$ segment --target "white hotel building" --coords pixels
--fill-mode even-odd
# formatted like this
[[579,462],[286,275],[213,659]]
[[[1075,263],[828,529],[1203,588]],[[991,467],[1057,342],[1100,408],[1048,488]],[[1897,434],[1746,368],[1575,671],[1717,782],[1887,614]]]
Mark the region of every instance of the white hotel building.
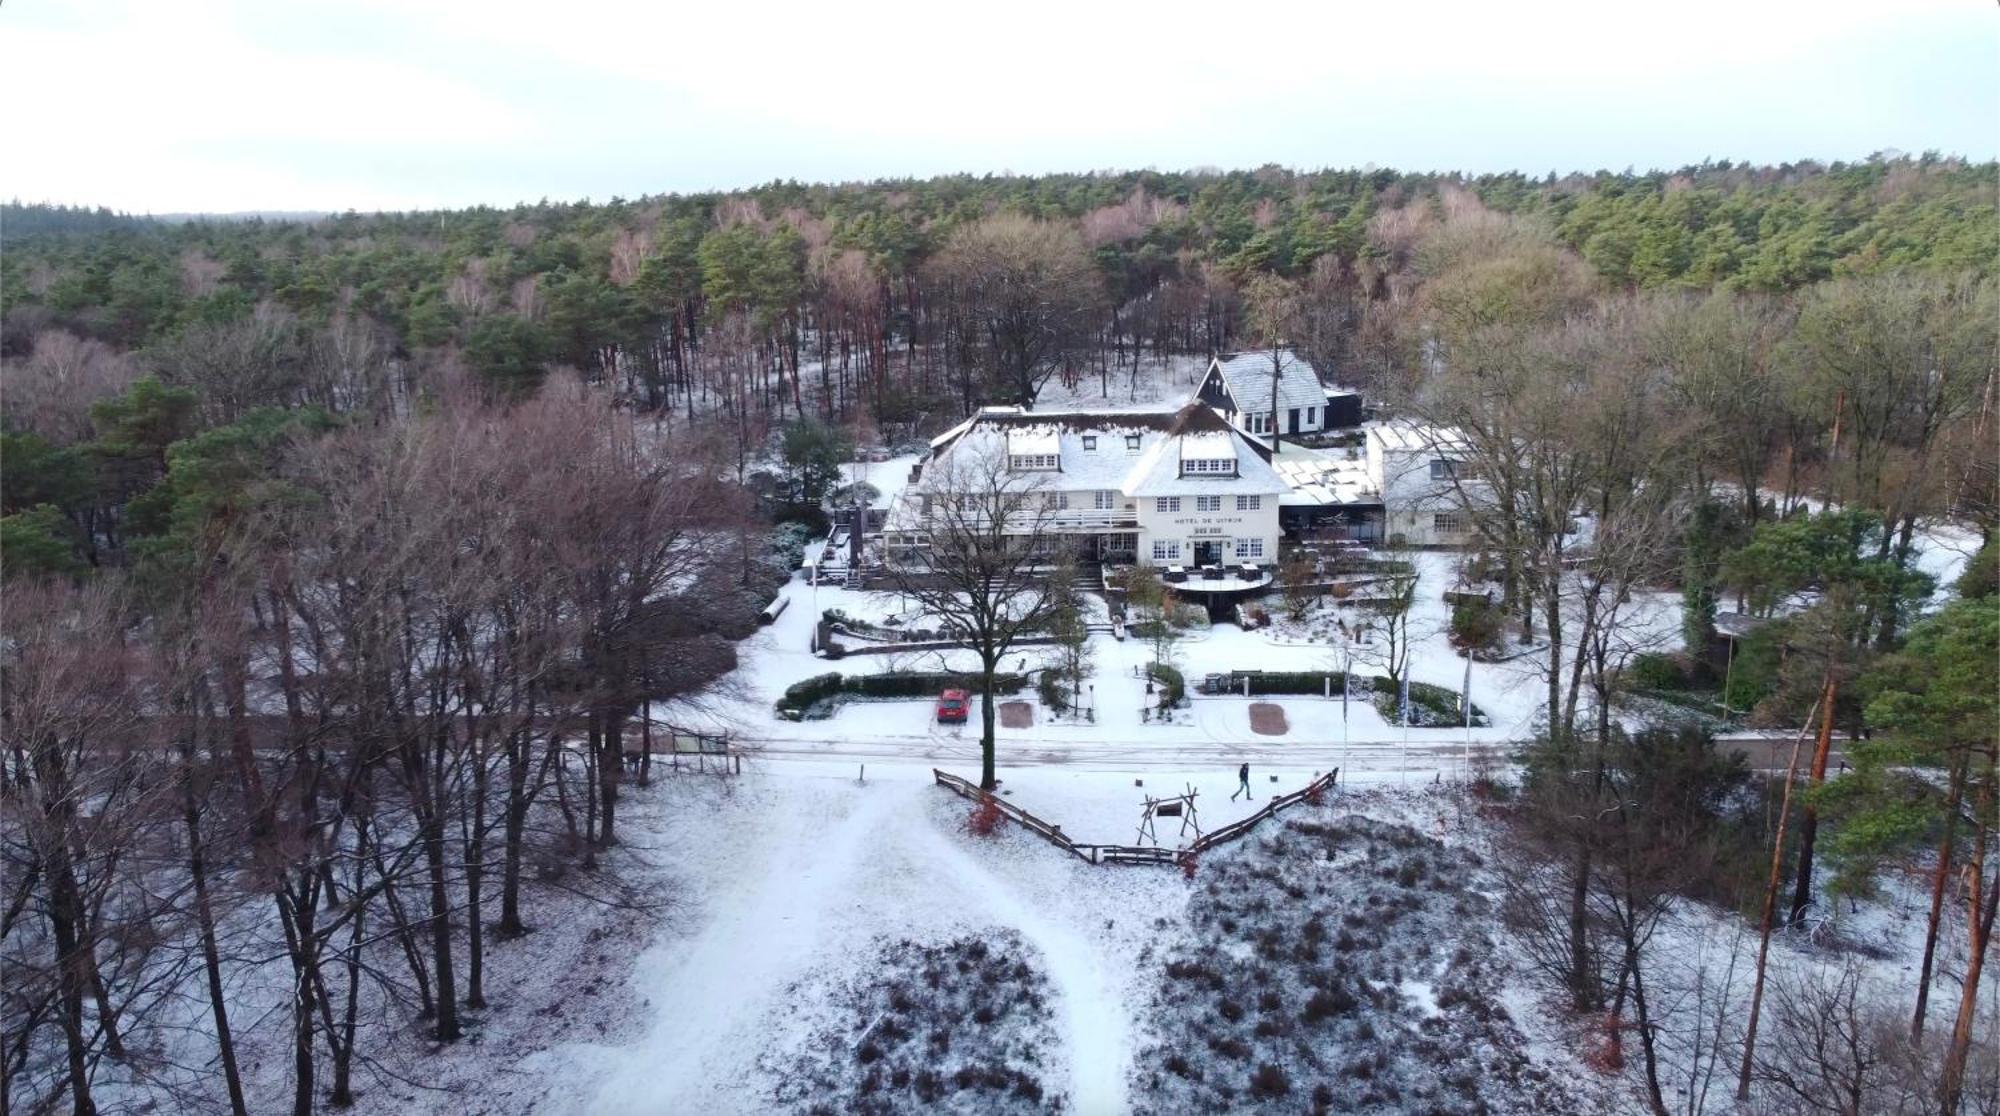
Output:
[[1270,464],[1271,451],[1197,400],[1176,411],[1094,412],[1030,412],[1017,407],[987,407],[936,439],[889,512],[883,531],[884,554],[891,563],[911,558],[927,544],[933,489],[969,454],[976,462],[1003,460],[1043,502],[1032,528],[1071,540],[1078,556],[1105,562],[1163,566],[1213,567],[1276,563],[1279,543],[1279,498],[1290,489]]

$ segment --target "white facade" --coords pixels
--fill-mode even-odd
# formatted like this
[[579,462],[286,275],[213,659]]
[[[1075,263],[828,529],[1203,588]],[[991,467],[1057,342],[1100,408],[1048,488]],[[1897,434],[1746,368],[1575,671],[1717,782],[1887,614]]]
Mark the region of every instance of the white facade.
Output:
[[1010,481],[1031,490],[1032,521],[1019,528],[1074,540],[1074,549],[1089,558],[1146,565],[1275,564],[1279,540],[1279,497],[1289,488],[1268,463],[1269,451],[1231,427],[1198,401],[1175,412],[1029,412],[1013,407],[988,407],[935,440],[912,481],[892,507],[884,531],[885,550],[893,562],[921,552],[938,492],[966,462],[1004,457]]
[[1456,436],[1450,430],[1398,423],[1386,423],[1368,428],[1366,456],[1370,484],[1380,493],[1384,508],[1384,536],[1393,543],[1398,540],[1412,546],[1464,546],[1476,541],[1469,510],[1488,490],[1471,472]]

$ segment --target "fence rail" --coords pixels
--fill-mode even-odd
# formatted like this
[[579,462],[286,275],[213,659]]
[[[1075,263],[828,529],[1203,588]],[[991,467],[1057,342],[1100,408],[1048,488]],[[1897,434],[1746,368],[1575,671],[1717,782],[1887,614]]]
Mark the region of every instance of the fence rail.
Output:
[[1097,863],[1093,856],[1062,833],[1061,828],[1036,817],[1025,810],[1004,801],[967,780],[938,769],[933,769],[937,783],[960,796],[976,802],[991,804],[1005,816],[1014,820],[1051,843],[1090,863]]
[[969,801],[992,804],[1000,813],[1085,862],[1097,865],[1133,865],[1178,866],[1212,849],[1248,834],[1259,822],[1302,800],[1318,798],[1337,787],[1338,767],[1299,790],[1270,799],[1256,813],[1204,834],[1188,846],[1174,849],[1150,846],[1080,844],[1070,839],[1060,828],[954,774],[933,768],[936,783]]

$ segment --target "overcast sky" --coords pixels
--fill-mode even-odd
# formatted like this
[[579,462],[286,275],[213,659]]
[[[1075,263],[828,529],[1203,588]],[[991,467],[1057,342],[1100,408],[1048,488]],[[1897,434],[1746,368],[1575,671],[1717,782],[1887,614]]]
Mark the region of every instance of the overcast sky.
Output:
[[1887,148],[1993,158],[2000,149],[2000,14],[1992,0],[1683,0],[1638,6],[1611,2],[1354,4],[1337,2],[1156,4],[1045,0],[969,5],[943,0],[819,0],[815,3],[375,0],[12,0],[0,9],[0,195],[156,212],[413,208],[728,188],[780,178],[846,180],[938,173],[1287,165],[1546,171],[1671,167],[1712,157],[1763,162],[1853,159]]

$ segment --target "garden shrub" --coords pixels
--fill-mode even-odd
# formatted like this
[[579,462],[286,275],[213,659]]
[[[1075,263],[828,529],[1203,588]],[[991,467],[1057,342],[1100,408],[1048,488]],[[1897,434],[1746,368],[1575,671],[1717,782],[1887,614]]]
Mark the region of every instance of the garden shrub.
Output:
[[1185,700],[1186,685],[1184,676],[1179,669],[1169,664],[1153,663],[1148,668],[1149,674],[1160,684],[1158,692],[1158,706],[1163,709],[1177,707]]
[[1644,653],[1634,657],[1629,668],[1632,686],[1642,690],[1673,691],[1685,689],[1691,680],[1688,671],[1678,657],[1664,653]]
[[1060,713],[1068,710],[1068,694],[1058,674],[1053,671],[1043,671],[1037,681],[1037,692],[1043,704],[1053,711]]
[[[1459,702],[1460,694],[1455,690],[1431,684],[1413,681],[1408,686],[1413,726],[1456,726],[1463,723]],[[1373,704],[1385,719],[1394,724],[1398,713],[1398,690],[1394,680],[1386,676],[1376,676],[1373,680]],[[1490,720],[1475,702],[1472,708],[1472,724],[1476,727],[1489,726]]]
[[1450,623],[1450,643],[1456,648],[1471,653],[1490,651],[1500,644],[1504,631],[1504,617],[1499,607],[1487,602],[1471,599],[1461,599],[1453,606]]
[[[830,716],[844,699],[900,699],[935,697],[945,689],[961,689],[977,693],[979,679],[975,676],[936,672],[895,671],[883,673],[846,676],[833,672],[808,678],[788,688],[776,707],[779,716],[786,720],[821,719]],[[995,694],[1017,694],[1027,684],[1024,675],[1001,672],[995,676]]]

